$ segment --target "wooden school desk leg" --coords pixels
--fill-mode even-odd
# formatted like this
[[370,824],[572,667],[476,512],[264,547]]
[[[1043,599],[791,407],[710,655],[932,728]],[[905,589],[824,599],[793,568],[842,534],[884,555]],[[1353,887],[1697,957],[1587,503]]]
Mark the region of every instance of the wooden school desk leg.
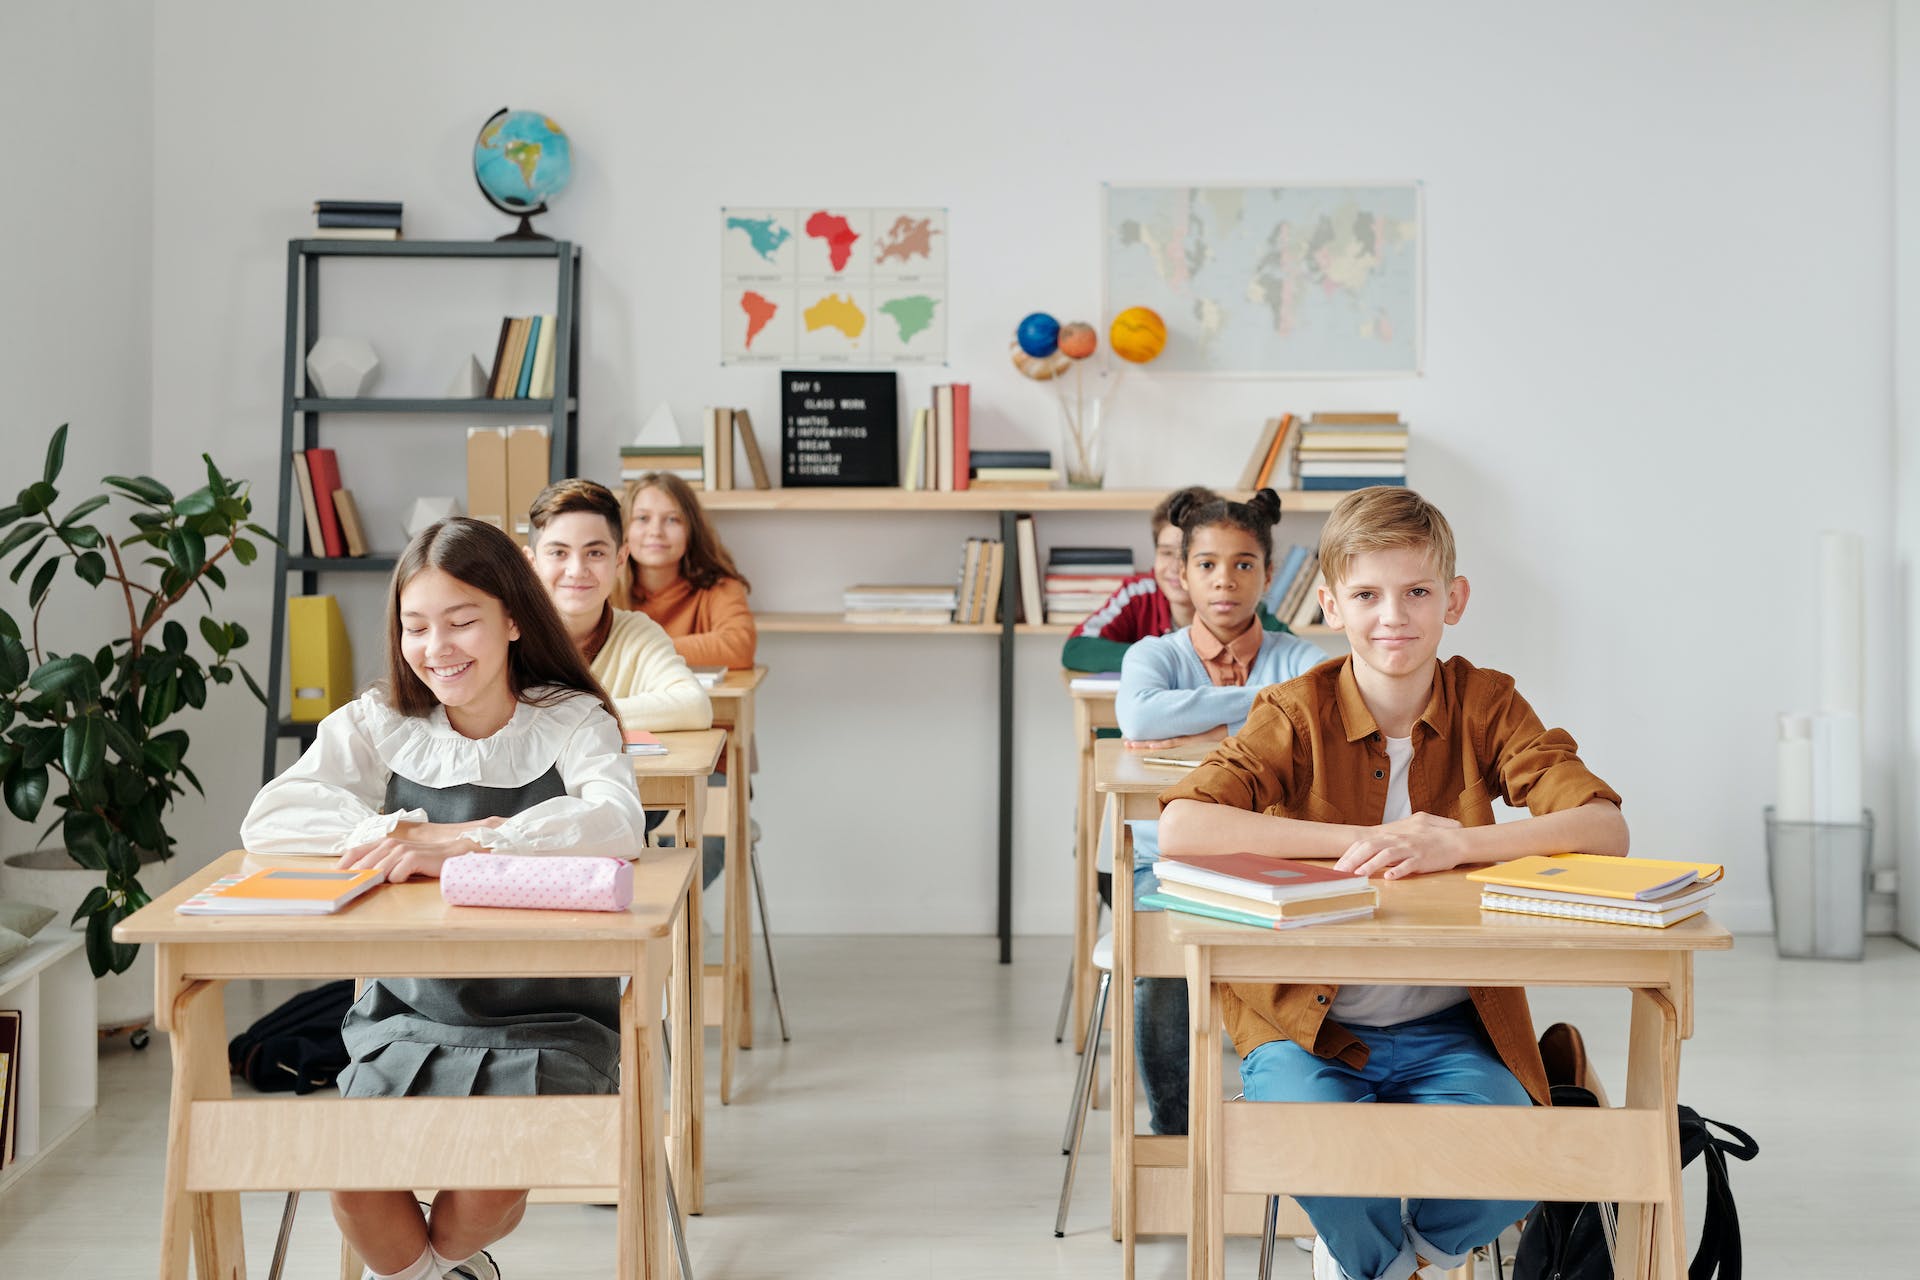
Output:
[[752,1003],[752,954],[749,906],[751,859],[750,775],[753,734],[752,698],[744,699],[734,732],[729,735],[728,750],[736,756],[738,771],[730,774],[729,799],[731,807],[727,824],[728,855],[727,870],[727,935],[734,940],[734,972],[729,982],[737,991],[736,1041],[741,1049],[753,1048]]
[[1086,1042],[1085,1024],[1096,984],[1090,951],[1098,936],[1099,904],[1096,873],[1098,796],[1093,788],[1092,721],[1084,699],[1075,698],[1074,703],[1076,743],[1079,756],[1079,769],[1074,867],[1074,930],[1072,972],[1072,1023],[1076,1053],[1084,1051]]
[[1625,1107],[1638,1110],[1651,1110],[1663,1117],[1661,1151],[1645,1155],[1662,1168],[1667,1200],[1664,1204],[1620,1204],[1615,1273],[1617,1280],[1677,1280],[1684,1275],[1684,1222],[1676,1113],[1679,1054],[1679,1020],[1673,1003],[1660,990],[1634,989],[1632,1008]]
[[1188,1155],[1190,1198],[1188,1241],[1188,1280],[1222,1280],[1225,1236],[1222,1129],[1224,1120],[1219,1010],[1211,976],[1211,953],[1201,946],[1185,947],[1190,1017],[1190,1062]]
[[1109,1007],[1113,1030],[1110,1047],[1111,1069],[1111,1126],[1112,1236],[1123,1244],[1125,1280],[1132,1280],[1134,1227],[1134,1014],[1132,958],[1133,925],[1130,875],[1121,875],[1121,868],[1130,867],[1132,853],[1129,829],[1120,821],[1122,810],[1117,796],[1108,796],[1105,811],[1113,848],[1115,941]]
[[[705,982],[701,876],[697,865],[690,884],[683,935],[684,1025],[675,1025],[673,1078],[677,1089],[684,1085],[686,1180],[676,1182],[676,1191],[687,1213],[700,1215],[704,1210],[704,1104]],[[695,833],[703,830],[706,779],[692,779],[689,783],[688,811],[690,824]]]
[[244,1280],[245,1266],[238,1194],[229,1192],[192,1194],[186,1190],[192,1104],[200,1100],[224,1100],[232,1097],[226,1060],[222,984],[202,981],[182,985],[170,971],[171,965],[157,962],[156,991],[157,1023],[170,1034],[173,1070],[163,1201],[161,1280],[187,1280],[190,1241],[198,1280]]
[[667,1250],[669,1237],[662,1177],[664,1169],[659,1090],[659,983],[668,959],[669,942],[657,939],[637,944],[629,984],[621,999],[620,1113],[622,1117],[618,1194],[618,1280],[667,1280],[669,1273]]

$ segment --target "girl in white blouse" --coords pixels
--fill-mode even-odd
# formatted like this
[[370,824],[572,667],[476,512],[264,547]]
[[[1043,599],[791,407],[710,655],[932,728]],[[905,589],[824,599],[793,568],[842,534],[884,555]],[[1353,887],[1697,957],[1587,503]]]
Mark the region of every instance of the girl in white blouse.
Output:
[[[335,855],[341,867],[377,867],[392,880],[438,875],[446,860],[472,851],[638,857],[646,822],[612,708],[520,550],[502,531],[475,520],[439,521],[416,537],[396,566],[389,595],[387,680],[324,719],[312,748],[258,794],[241,828],[243,845],[254,853]],[[342,1026],[351,1060],[339,1083],[347,1096],[610,1093],[617,1090],[618,992],[615,979],[380,979],[369,982]],[[483,1249],[512,1230],[525,1210],[524,1190],[441,1191],[426,1214],[407,1191],[335,1192],[334,1214],[374,1280],[497,1280],[499,1272]]]

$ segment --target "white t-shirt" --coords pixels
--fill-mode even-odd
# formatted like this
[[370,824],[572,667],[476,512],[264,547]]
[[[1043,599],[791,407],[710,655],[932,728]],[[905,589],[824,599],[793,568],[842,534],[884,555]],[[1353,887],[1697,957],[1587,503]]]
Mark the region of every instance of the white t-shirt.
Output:
[[[1433,1014],[1469,998],[1467,988],[1454,986],[1347,985],[1341,986],[1327,1016],[1343,1026],[1389,1027]],[[1407,776],[1414,753],[1412,739],[1387,737],[1385,743],[1389,761],[1388,787],[1382,823],[1390,823],[1411,816],[1412,810]]]

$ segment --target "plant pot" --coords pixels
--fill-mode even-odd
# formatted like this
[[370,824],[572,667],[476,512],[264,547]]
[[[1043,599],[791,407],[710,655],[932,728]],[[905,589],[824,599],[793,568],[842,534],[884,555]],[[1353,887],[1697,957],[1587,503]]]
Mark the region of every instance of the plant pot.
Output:
[[[57,928],[70,919],[92,889],[102,881],[102,873],[75,864],[63,848],[54,847],[10,855],[0,862],[0,898],[30,902],[55,909],[59,916],[46,927]],[[151,1023],[154,1011],[154,972],[151,948],[142,947],[127,972],[107,975],[96,982],[97,1024],[100,1028],[125,1028]],[[178,875],[178,860],[144,862],[140,882],[155,897],[173,884]]]

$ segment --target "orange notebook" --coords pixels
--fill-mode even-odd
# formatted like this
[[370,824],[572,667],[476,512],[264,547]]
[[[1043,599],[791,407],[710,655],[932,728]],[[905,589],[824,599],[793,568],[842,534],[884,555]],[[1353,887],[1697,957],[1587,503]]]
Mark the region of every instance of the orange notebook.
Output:
[[275,868],[220,878],[175,908],[181,914],[270,914],[311,915],[332,913],[386,879],[380,870],[340,870],[321,866],[313,869]]

